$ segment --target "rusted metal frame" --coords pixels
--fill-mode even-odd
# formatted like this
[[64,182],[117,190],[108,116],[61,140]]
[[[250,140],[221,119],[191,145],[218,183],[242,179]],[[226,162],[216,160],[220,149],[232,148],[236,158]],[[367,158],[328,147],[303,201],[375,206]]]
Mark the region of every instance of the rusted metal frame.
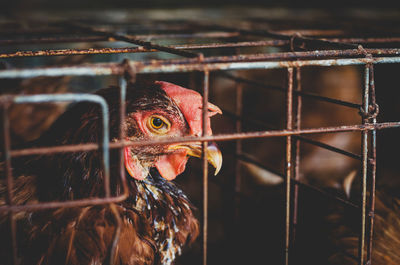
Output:
[[148,49],[144,47],[140,46],[141,47],[135,47],[113,48],[100,48],[78,49],[71,49],[51,50],[29,51],[19,51],[12,53],[0,53],[0,58],[28,57],[43,56],[54,56],[77,55],[88,55],[103,54],[126,53],[152,52],[158,51],[154,49]]
[[[348,49],[346,50],[326,50],[304,51],[296,51],[284,52],[268,53],[250,54],[246,54],[226,56],[219,56],[207,57],[204,61],[205,63],[212,62],[235,61],[262,60],[295,60],[304,59],[302,60],[311,59],[328,59],[333,57],[337,57],[341,58],[358,56],[360,57],[364,56],[364,52],[359,49]],[[386,55],[388,56],[395,55],[393,56],[400,55],[400,49],[396,48],[384,48],[380,49],[363,49],[367,52],[372,55],[377,55],[381,56]],[[178,61],[179,59],[175,60]]]
[[377,38],[368,38],[370,37],[364,38],[348,38],[345,37],[341,38],[323,38],[330,41],[332,41],[346,43],[350,43],[367,44],[374,43],[372,44],[379,43],[385,44],[388,43],[400,43],[400,38],[398,37]]
[[[152,52],[156,52],[156,49],[151,49],[141,46],[137,47],[109,48],[110,47],[102,48],[76,49],[45,50],[35,51],[19,51],[11,53],[0,53],[0,58],[30,57],[41,56],[52,56],[75,55],[86,55],[103,54],[126,53]],[[165,46],[179,50],[186,49],[184,50],[197,49],[206,49],[221,48],[244,47],[271,46],[285,45],[289,41],[257,41],[253,42],[224,43],[201,44],[183,45],[173,45]]]
[[[299,182],[300,176],[300,148],[301,138],[294,136],[293,139],[293,144],[294,148],[293,155],[294,155],[293,162],[293,179]],[[295,184],[293,188],[293,210],[292,223],[293,227],[292,238],[292,243],[295,243],[297,223],[298,213],[298,199],[299,187]],[[299,93],[295,93],[296,107],[294,110],[294,117],[295,115],[294,124],[294,129],[301,129],[302,107],[302,98]],[[295,88],[293,92],[301,92],[301,68],[295,68]]]
[[33,103],[35,104],[40,103],[71,102],[91,102],[99,105],[101,109],[101,113],[103,129],[103,133],[102,138],[99,144],[99,148],[101,152],[102,156],[102,165],[104,173],[104,182],[105,196],[110,198],[110,173],[109,150],[109,122],[108,118],[109,114],[108,110],[108,106],[105,100],[101,97],[96,95],[90,94],[42,94],[38,95],[16,96],[11,99],[14,104]]
[[[177,61],[173,64],[164,65],[159,63],[164,61],[154,61],[146,65],[142,62],[130,61],[129,63],[131,67],[135,68],[138,74],[147,73],[165,73],[201,71],[206,68],[210,71],[221,70],[267,69],[310,66],[332,66],[359,65],[371,63],[375,64],[388,63],[400,63],[400,56],[395,57],[358,58],[336,59],[315,60],[295,61],[282,61],[278,62],[274,61],[254,62],[238,62],[204,63],[200,62],[196,59],[188,62]],[[67,75],[84,76],[115,75],[120,75],[124,72],[120,63],[96,63],[94,64],[86,64],[78,66],[48,67],[0,70],[0,78],[28,78],[40,76],[63,76]]]
[[0,212],[11,212],[32,211],[38,211],[42,210],[53,209],[62,207],[65,208],[78,207],[89,206],[100,205],[104,205],[112,203],[118,203],[125,200],[127,196],[121,195],[113,197],[105,198],[107,197],[99,198],[94,198],[82,199],[73,201],[55,202],[43,202],[36,204],[19,205],[5,206],[0,206]]
[[[236,90],[235,114],[238,117],[242,117],[243,107],[243,85],[239,83],[236,87],[235,92]],[[240,192],[241,188],[241,167],[237,160],[235,171],[235,192]],[[236,155],[240,155],[242,152],[242,143],[241,139],[236,141],[236,146],[235,151]],[[235,125],[237,134],[242,132],[242,119],[236,119]]]
[[[293,185],[299,186],[306,189],[313,191],[326,197],[340,202],[347,206],[354,208],[359,210],[360,206],[346,199],[327,192],[324,190],[312,185],[303,182],[299,180],[293,179],[292,178]],[[282,178],[283,179],[285,178],[284,174],[281,173],[276,170],[275,170],[264,165],[247,154],[243,153],[237,157],[243,161],[251,163],[272,173]]]
[[[368,131],[361,131],[362,138],[361,142],[362,154],[362,159],[361,164],[362,168],[361,187],[361,213],[359,243],[358,256],[358,261],[360,265],[364,265],[365,255],[366,228],[366,223],[367,201],[366,203],[367,195],[367,189],[368,167]],[[363,110],[365,113],[369,113],[369,86],[370,80],[368,67],[366,66],[364,74],[365,78],[363,98]],[[362,117],[362,123],[364,124],[368,123],[368,118]]]
[[89,76],[112,75],[122,75],[124,71],[123,66],[119,63],[101,63],[97,64],[84,64],[77,66],[55,67],[34,68],[30,68],[2,70],[0,72],[0,78],[31,78],[41,76],[65,76],[69,75],[74,76]]
[[[3,146],[2,150],[4,158],[4,169],[6,180],[6,187],[7,191],[6,198],[6,202],[11,208],[14,204],[13,195],[13,183],[12,168],[11,161],[12,157],[10,152],[11,148],[10,127],[9,123],[8,110],[10,103],[7,99],[5,101],[1,100],[1,109],[3,121]],[[18,263],[18,252],[17,233],[17,229],[15,217],[15,212],[8,212],[8,219],[10,227],[10,232],[11,244],[12,250],[10,251],[12,256],[12,264],[17,265]]]
[[[120,109],[119,110],[120,118],[119,125],[119,137],[120,141],[125,140],[125,132],[126,98],[127,82],[125,77],[120,77],[119,80],[120,93],[119,102]],[[110,250],[109,260],[108,264],[113,265],[115,261],[117,245],[120,239],[122,222],[120,215],[114,203],[110,203],[109,206],[112,212],[117,223],[117,226],[114,232],[112,243]],[[119,164],[120,177],[122,182],[123,190],[124,195],[128,196],[128,189],[126,179],[126,173],[124,165],[124,148],[120,148],[119,157],[120,166]]]
[[[293,172],[292,163],[292,153],[293,149],[292,144],[292,136],[288,135],[290,136],[286,136],[286,149],[285,172],[285,187],[286,185],[285,194],[285,231],[285,265],[289,265],[289,258],[291,243],[291,227],[292,223],[291,214],[291,181]],[[288,87],[286,97],[286,130],[293,130],[293,80],[294,82],[293,73],[294,72],[293,68],[287,68],[288,74]]]
[[[361,65],[371,63],[375,64],[390,63],[400,63],[400,57],[396,56],[397,57],[386,57],[364,58],[329,59],[317,60],[286,61],[265,61],[243,62],[228,62],[200,63],[190,62],[179,64],[180,63],[168,64],[160,64],[162,61],[156,61],[144,63],[145,62],[131,62],[131,64],[135,64],[139,73],[164,73],[185,72],[200,71],[206,67],[209,71],[224,70],[233,70],[256,69],[270,69],[294,67],[313,66],[333,66],[356,65]],[[0,79],[3,75],[0,70]],[[7,70],[3,70],[4,73]]]
[[[354,159],[361,160],[361,156],[358,154],[353,153],[321,142],[316,140],[311,139],[304,136],[298,135],[294,135],[293,137],[297,140],[303,141],[303,142],[317,146],[336,153],[341,154]],[[223,109],[224,116],[225,115],[236,120],[240,120],[245,123],[250,124],[257,126],[263,127],[264,129],[271,130],[275,130],[279,129],[275,126],[273,126],[262,121],[247,118],[245,119],[233,113]]]
[[[267,131],[226,134],[222,134],[202,137],[176,137],[168,139],[164,139],[156,141],[152,140],[134,141],[123,141],[111,142],[108,146],[112,149],[130,146],[140,146],[179,143],[187,143],[201,141],[220,141],[241,140],[255,138],[261,138],[304,135],[311,134],[343,132],[360,131],[379,130],[393,128],[400,128],[400,122],[385,122],[381,123],[371,124],[371,123],[360,125],[349,125],[333,127],[324,127],[295,130],[272,130]],[[57,152],[69,152],[90,151],[98,149],[98,144],[94,143],[87,143],[89,144],[68,145],[49,147],[31,148],[27,149],[11,150],[11,156],[14,157],[37,154],[45,154]]]
[[[207,256],[208,227],[208,172],[207,149],[208,141],[202,141],[202,157],[203,187],[203,243],[202,247],[203,255],[203,265],[207,265]],[[207,130],[208,126],[208,109],[209,87],[209,71],[205,70],[204,73],[203,85],[202,120],[202,136],[206,138],[208,134]]]
[[144,41],[133,36],[114,33],[112,32],[100,30],[87,26],[80,25],[76,24],[70,24],[69,27],[75,28],[95,34],[106,36],[113,39],[126,42],[131,43],[142,46],[149,49],[154,49],[165,52],[177,55],[191,58],[195,58],[202,59],[203,55],[200,53],[195,53],[183,50],[180,50],[161,45],[148,41]]
[[[282,52],[272,53],[244,54],[240,55],[222,56],[217,56],[207,57],[203,59],[202,63],[222,63],[239,62],[268,61],[286,61],[290,62],[294,60],[303,60],[298,62],[301,63],[316,59],[325,61],[329,60],[350,59],[347,57],[356,57],[352,59],[360,58],[365,59],[365,51],[372,55],[387,56],[400,56],[400,49],[391,49],[359,49],[337,50],[309,51]],[[196,60],[188,58],[190,59],[180,59],[162,60],[148,61],[140,62],[145,66],[153,64],[159,65],[182,64],[196,63]],[[373,59],[372,57],[367,59]]]
[[[369,229],[367,237],[367,243],[368,241],[367,250],[367,261],[371,264],[373,244],[374,221],[375,205],[375,196],[376,174],[376,130],[371,130],[371,140],[370,144],[371,154],[369,166],[370,166],[370,172],[371,176],[370,179],[369,200],[369,204],[368,223]],[[370,90],[369,95],[371,99],[371,106],[377,106],[376,103],[375,85],[374,76],[374,70],[373,65],[366,65],[369,73],[369,88]],[[371,118],[372,124],[376,124],[377,120],[375,116]]]
[[275,47],[287,45],[289,44],[289,41],[285,40],[264,40],[262,41],[243,41],[237,42],[219,43],[197,44],[176,45],[170,46],[168,47],[173,47],[176,49],[188,49],[186,50],[195,49],[204,49],[225,48],[239,48],[250,47],[271,46]]
[[[236,195],[241,193],[242,187],[242,176],[241,172],[242,166],[240,161],[238,158],[243,151],[242,144],[242,140],[235,140],[235,156],[236,154],[235,163],[235,171],[234,192],[233,201],[234,205],[233,214],[234,222],[233,231],[238,228],[240,214],[241,208],[240,209],[241,201],[241,197]],[[236,83],[235,94],[235,116],[242,117],[243,109],[243,83]],[[242,133],[242,119],[235,119],[235,127],[237,133]]]
[[[312,98],[317,100],[335,104],[352,108],[358,109],[362,106],[359,104],[336,99],[317,95],[317,94],[303,92],[299,90],[294,90],[294,94],[298,97],[300,96],[305,97]],[[277,90],[282,92],[286,92],[286,89],[282,87],[273,86],[265,84],[260,83],[256,81],[238,77],[234,76],[230,74],[223,74],[222,76],[235,81],[244,83],[249,84],[267,89]]]
[[65,37],[39,37],[35,38],[17,39],[6,39],[0,40],[0,46],[12,45],[27,44],[36,44],[55,43],[88,42],[108,41],[112,41],[113,40],[105,36],[91,36],[81,37],[75,36],[71,37],[67,37],[63,36]]

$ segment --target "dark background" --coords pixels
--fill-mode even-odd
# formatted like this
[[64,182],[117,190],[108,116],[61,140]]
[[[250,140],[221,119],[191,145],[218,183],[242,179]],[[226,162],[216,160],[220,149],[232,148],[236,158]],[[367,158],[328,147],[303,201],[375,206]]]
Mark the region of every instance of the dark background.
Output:
[[372,0],[363,0],[365,1],[352,0],[348,1],[344,0],[327,1],[309,0],[305,1],[287,0],[271,0],[267,1],[253,0],[222,0],[216,1],[206,0],[202,1],[196,0],[169,0],[165,1],[161,0],[116,0],[112,1],[100,0],[87,0],[83,1],[79,0],[58,1],[46,0],[23,0],[9,1],[1,0],[1,5],[0,12],[18,12],[19,10],[40,9],[44,8],[47,9],[74,9],[79,8],[83,9],[94,8],[103,9],[114,8],[118,9],[131,8],[164,8],[169,9],[187,7],[207,7],[242,6],[278,7],[295,8],[322,8],[336,13],[338,9],[353,8],[357,9],[368,8],[391,8],[389,9],[398,8],[400,2],[393,0],[382,0],[378,1]]

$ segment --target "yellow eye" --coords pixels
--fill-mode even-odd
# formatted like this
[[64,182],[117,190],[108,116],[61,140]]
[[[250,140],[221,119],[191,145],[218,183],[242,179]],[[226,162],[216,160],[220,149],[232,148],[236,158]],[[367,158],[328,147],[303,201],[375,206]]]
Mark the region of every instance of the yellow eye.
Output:
[[148,120],[148,126],[151,131],[159,134],[163,134],[169,131],[170,127],[170,123],[164,118],[160,116],[151,116]]

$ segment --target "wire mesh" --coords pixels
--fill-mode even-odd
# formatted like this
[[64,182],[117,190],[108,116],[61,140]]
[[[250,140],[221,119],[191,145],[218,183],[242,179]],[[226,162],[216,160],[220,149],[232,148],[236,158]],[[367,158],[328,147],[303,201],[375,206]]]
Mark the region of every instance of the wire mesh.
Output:
[[[18,256],[14,215],[21,211],[35,211],[49,208],[118,203],[127,198],[125,171],[121,158],[120,172],[126,193],[116,197],[111,196],[109,181],[105,182],[106,198],[91,198],[75,201],[38,203],[29,205],[17,205],[13,203],[11,166],[13,158],[20,156],[103,149],[104,169],[107,173],[109,165],[107,155],[110,149],[119,149],[123,158],[123,147],[202,141],[204,151],[209,141],[236,141],[235,193],[240,193],[243,177],[240,172],[240,160],[266,167],[245,154],[242,148],[242,141],[248,139],[286,137],[285,173],[275,172],[284,178],[286,186],[285,205],[285,243],[283,264],[291,264],[290,252],[296,237],[298,187],[305,187],[360,210],[360,227],[358,264],[371,264],[376,164],[376,130],[400,127],[400,121],[378,123],[376,119],[377,112],[373,68],[377,64],[400,64],[400,39],[396,30],[387,34],[388,27],[383,26],[386,34],[375,37],[376,31],[371,32],[362,24],[363,34],[349,27],[337,31],[330,29],[314,29],[315,24],[296,27],[292,24],[285,29],[286,23],[276,20],[248,19],[240,22],[240,27],[230,26],[224,20],[211,23],[205,21],[143,20],[128,19],[119,22],[91,19],[83,21],[61,20],[47,23],[42,21],[30,21],[35,28],[26,29],[16,20],[11,28],[7,23],[0,24],[2,52],[0,58],[6,60],[21,58],[26,61],[12,61],[22,67],[0,70],[0,79],[23,79],[41,76],[117,76],[120,81],[120,111],[121,123],[119,139],[108,143],[108,129],[106,123],[103,128],[103,142],[64,146],[40,147],[25,149],[12,149],[6,108],[12,103],[21,103],[38,98],[47,102],[89,99],[89,95],[50,95],[2,97],[4,143],[2,152],[6,175],[8,192],[6,205],[0,207],[0,212],[9,213],[14,264],[18,264]],[[207,105],[209,93],[213,88],[209,85],[211,73],[234,82],[236,99],[235,113],[224,112],[235,120],[236,132],[208,136],[204,128],[202,136],[165,139],[158,141],[126,141],[122,122],[125,116],[126,82],[134,82],[137,75],[144,74],[188,73],[199,72],[203,74],[202,88],[203,104]],[[300,143],[307,143],[361,161],[362,165],[362,181],[361,206],[350,201],[330,194],[300,180]],[[325,67],[358,65],[365,66],[363,100],[360,104],[303,91],[301,73],[303,68],[312,66]],[[243,132],[242,127],[246,124],[257,124],[269,128],[266,123],[243,116],[243,88],[244,84],[279,91],[286,96],[286,124],[284,128],[272,128],[260,131]],[[360,110],[362,123],[358,124],[312,128],[302,128],[302,102],[305,98]],[[111,60],[68,66],[50,66],[28,67],[23,64],[30,58],[83,55],[100,55],[107,59],[114,54],[128,56],[123,60]],[[314,134],[346,132],[350,131],[360,132],[362,136],[361,155],[306,137]],[[258,69],[285,69],[287,73],[287,82],[285,87],[268,86],[255,80],[251,80],[227,72],[234,70],[253,70]],[[203,241],[202,248],[203,264],[207,264],[208,208],[208,179],[207,158],[203,155]],[[44,45],[54,44],[67,46],[72,43],[88,43],[90,48],[58,48],[42,49]],[[203,128],[207,127],[206,106],[203,110]],[[105,103],[100,101],[104,109],[103,116],[107,114]],[[95,47],[98,42],[107,47]],[[117,230],[114,243],[119,239]],[[237,206],[235,216],[241,212]],[[240,196],[234,202],[239,205]],[[254,47],[256,52],[247,52]],[[130,57],[140,53],[141,57]],[[32,50],[22,48],[32,46]],[[109,119],[104,116],[104,123]]]

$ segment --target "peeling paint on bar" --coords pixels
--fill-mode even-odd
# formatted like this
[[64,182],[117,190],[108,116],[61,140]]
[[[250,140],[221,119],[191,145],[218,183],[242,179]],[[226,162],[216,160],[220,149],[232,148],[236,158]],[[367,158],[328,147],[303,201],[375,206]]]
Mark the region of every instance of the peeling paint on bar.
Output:
[[335,66],[356,65],[360,65],[370,63],[374,64],[391,63],[400,63],[400,57],[381,57],[370,59],[365,58],[345,59],[336,59],[314,60],[297,61],[261,62],[242,62],[222,63],[204,64],[200,63],[186,64],[157,65],[158,64],[143,66],[141,63],[131,62],[131,64],[135,65],[138,73],[160,73],[162,72],[167,73],[180,72],[201,71],[206,68],[211,71],[222,70],[230,70],[253,69],[263,69],[286,68],[293,67],[316,66]]
[[[219,63],[199,63],[172,64],[160,65],[161,61],[154,61],[149,65],[144,65],[140,62],[132,61],[128,62],[137,70],[137,73],[169,73],[180,72],[203,71],[205,68],[211,71],[224,70],[259,69],[267,69],[310,66],[337,66],[370,64],[396,63],[400,63],[400,57],[394,57],[360,58],[334,59],[296,61],[241,62]],[[122,75],[123,69],[119,63],[109,63],[107,64],[93,64],[82,66],[45,68],[19,69],[4,70],[0,71],[0,78],[28,78],[40,76],[64,76],[68,75],[85,76],[114,75]]]
[[65,76],[69,75],[80,76],[89,76],[112,75],[119,75],[123,73],[122,67],[118,64],[93,64],[89,65],[78,66],[66,67],[62,67],[34,68],[14,69],[4,70],[0,71],[0,78],[31,78],[41,76]]

